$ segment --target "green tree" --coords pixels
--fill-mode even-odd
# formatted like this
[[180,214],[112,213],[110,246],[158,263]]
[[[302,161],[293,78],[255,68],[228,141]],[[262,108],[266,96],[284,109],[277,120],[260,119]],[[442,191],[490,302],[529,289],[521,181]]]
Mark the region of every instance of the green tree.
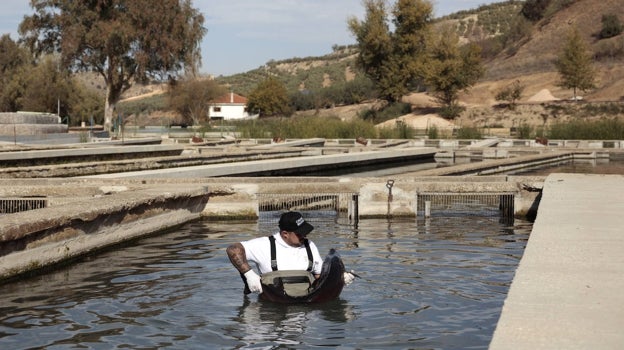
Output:
[[69,103],[70,97],[76,89],[74,82],[68,74],[59,70],[58,58],[51,55],[46,55],[40,59],[37,65],[30,68],[24,79],[25,85],[23,96],[19,99],[19,103],[22,109],[39,112],[57,113],[61,116],[66,116],[69,112]]
[[277,79],[272,77],[271,76],[258,84],[256,88],[249,94],[247,107],[251,114],[258,114],[262,117],[269,116],[288,116],[292,114],[291,107],[290,109],[288,92],[284,84]]
[[356,76],[352,81],[346,82],[343,86],[339,86],[339,88],[344,97],[343,96],[342,104],[358,104],[364,101],[375,97],[375,90],[372,81],[367,77],[360,74]]
[[497,101],[503,101],[507,102],[508,108],[514,111],[517,105],[517,101],[521,98],[524,87],[518,79],[512,83],[506,86],[498,91],[495,97]]
[[69,95],[69,99],[68,103],[69,107],[68,116],[68,125],[78,126],[83,121],[87,121],[93,118],[96,123],[101,123],[104,118],[104,106],[101,102],[104,97],[104,93],[84,85],[74,79],[74,88],[73,93]]
[[176,75],[184,70],[195,73],[199,64],[200,53],[199,44],[206,31],[203,27],[204,18],[197,9],[192,8],[190,0],[120,0],[98,1],[48,0],[31,0],[30,5],[36,12],[31,16],[25,17],[19,28],[22,39],[36,55],[45,52],[60,52],[63,66],[73,70],[95,71],[103,77],[106,85],[106,92],[104,125],[107,130],[111,129],[115,107],[121,96],[135,81],[144,81],[157,77],[163,78],[167,75]]
[[227,89],[211,79],[198,79],[190,77],[185,80],[176,82],[170,86],[169,103],[170,108],[178,112],[183,118],[185,122],[190,122],[191,124],[198,125],[209,117],[209,113],[210,107],[214,100],[222,96],[227,93]]
[[573,89],[573,98],[577,101],[577,90],[586,91],[595,87],[595,72],[592,66],[592,57],[587,45],[576,28],[569,32],[568,37],[555,63],[561,79],[559,83],[561,87]]
[[392,43],[390,30],[387,21],[387,12],[384,0],[365,0],[364,3],[366,13],[364,21],[359,21],[357,18],[353,17],[348,20],[348,27],[355,37],[359,48],[359,53],[356,59],[357,66],[373,81],[380,91],[381,94],[384,94],[385,87],[383,83],[385,66],[387,65],[392,52]]
[[543,18],[547,10],[550,5],[552,0],[526,0],[521,10],[521,13],[524,17],[533,22],[536,22]]
[[21,78],[26,76],[25,71],[32,65],[29,59],[29,55],[28,51],[14,42],[8,34],[0,36],[0,111],[9,112],[17,111],[20,107],[18,102],[23,94],[24,88],[24,84]]
[[462,109],[458,102],[459,92],[465,90],[473,85],[480,79],[484,72],[484,68],[481,62],[481,54],[480,49],[476,44],[459,45],[459,38],[455,31],[450,27],[445,27],[438,34],[438,38],[432,46],[426,77],[426,81],[428,86],[433,92],[437,100],[445,106],[442,112],[444,117],[451,118],[457,117]]
[[102,95],[95,90],[85,86],[77,79],[59,68],[59,55],[44,55],[35,63],[27,49],[12,41],[7,34],[0,38],[0,100],[0,111],[14,112],[20,110],[24,110],[55,113],[60,112],[60,117],[69,117],[73,125],[77,125],[81,118],[92,116],[99,120],[103,119]]
[[102,121],[104,112],[101,100],[103,96],[93,89],[86,87],[76,77],[71,75],[66,71],[59,70],[59,56],[47,55],[41,58],[37,65],[29,65],[20,71],[18,77],[22,90],[16,102],[20,109],[39,112],[57,113],[63,118],[68,117],[73,125],[92,117],[98,122]]
[[349,29],[355,37],[359,48],[359,53],[356,63],[375,84],[381,97],[391,102],[399,101],[405,94],[416,88],[422,77],[427,46],[429,41],[433,10],[431,3],[425,0],[398,0],[392,10],[394,32],[391,32],[388,23],[388,13],[383,0],[364,0],[366,15],[362,22],[353,17],[348,20]]

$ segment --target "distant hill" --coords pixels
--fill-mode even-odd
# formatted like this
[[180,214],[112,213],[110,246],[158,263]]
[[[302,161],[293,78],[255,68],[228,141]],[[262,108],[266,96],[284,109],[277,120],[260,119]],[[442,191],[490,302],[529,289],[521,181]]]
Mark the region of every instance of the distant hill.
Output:
[[225,77],[217,77],[216,80],[223,84],[228,85],[241,94],[246,95],[262,80],[269,76],[277,77],[285,83],[287,90],[292,91],[307,89],[318,89],[336,83],[348,81],[356,74],[355,61],[358,49],[354,46],[334,46],[332,52],[324,56],[308,57],[301,58],[297,57],[289,59],[269,62],[262,66],[247,72]]
[[529,37],[513,53],[503,52],[487,64],[487,73],[482,83],[519,79],[526,82],[528,92],[536,92],[544,88],[550,89],[555,96],[563,98],[570,96],[570,92],[562,90],[556,86],[558,78],[553,62],[561,50],[568,32],[573,27],[578,28],[590,46],[596,59],[594,66],[597,72],[597,90],[588,93],[585,97],[590,100],[620,100],[624,95],[624,34],[608,39],[598,40],[598,34],[602,27],[601,17],[606,14],[620,14],[624,22],[624,0],[578,0],[572,1],[569,6],[558,11],[551,16],[535,24]]
[[[603,15],[614,13],[624,15],[624,0],[568,0],[559,2],[569,4],[534,24],[527,32],[528,36],[514,42],[512,47],[485,61],[486,73],[480,84],[480,90],[495,89],[519,78],[526,86],[526,92],[537,92],[544,88],[551,89],[556,96],[569,94],[556,86],[558,77],[553,62],[560,51],[569,29],[574,26],[580,29],[599,61],[595,65],[598,72],[599,88],[586,96],[602,100],[619,100],[624,94],[624,35],[604,40],[598,40],[597,36],[602,26],[601,20]],[[356,46],[334,48],[333,52],[327,55],[318,57],[293,58],[288,60],[270,61],[265,65],[251,71],[217,79],[242,94],[248,93],[261,80],[270,75],[278,77],[286,82],[288,90],[304,88],[312,89],[349,79],[358,72],[355,68]],[[485,42],[486,39],[507,34],[513,27],[524,2],[520,1],[506,1],[488,5],[484,5],[472,10],[458,12],[438,19],[436,25],[454,25],[464,42]],[[494,93],[490,91],[491,98],[480,97],[471,99],[475,102],[485,103],[492,102]]]
[[[497,103],[494,97],[499,89],[518,79],[525,88],[520,102],[534,102],[537,94],[545,94],[558,99],[568,99],[573,92],[556,86],[559,78],[553,62],[559,53],[570,28],[575,27],[580,29],[594,54],[598,88],[582,97],[588,101],[624,101],[624,34],[608,39],[599,40],[597,35],[602,27],[602,16],[608,14],[620,14],[620,20],[624,22],[624,0],[552,0],[553,10],[542,19],[522,28],[524,36],[511,35],[520,29],[514,27],[524,2],[512,0],[481,6],[475,9],[456,13],[437,19],[436,25],[454,25],[464,42],[479,42],[488,50],[488,46],[497,41],[492,39],[506,36],[514,39],[505,50],[485,58],[486,74],[479,83],[461,96],[461,102],[468,106],[491,106]],[[227,85],[236,92],[245,96],[261,81],[268,76],[274,76],[284,81],[289,91],[308,89],[317,89],[353,79],[359,73],[355,66],[357,46],[332,47],[332,52],[324,56],[297,58],[268,62],[264,65],[248,72],[214,78],[221,83]],[[126,96],[147,95],[153,93],[143,85],[134,89]]]

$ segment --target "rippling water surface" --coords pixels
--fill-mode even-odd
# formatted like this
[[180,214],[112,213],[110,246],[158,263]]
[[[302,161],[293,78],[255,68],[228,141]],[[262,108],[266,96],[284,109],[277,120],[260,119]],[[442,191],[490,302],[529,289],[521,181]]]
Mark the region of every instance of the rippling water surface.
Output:
[[362,220],[357,228],[325,218],[311,218],[316,227],[311,236],[323,254],[333,247],[340,252],[347,268],[355,270],[362,278],[347,286],[338,300],[318,305],[279,305],[258,301],[256,296],[243,297],[241,279],[226,257],[225,248],[229,243],[271,233],[275,222],[193,222],[169,232],[143,239],[132,244],[102,253],[51,273],[6,285],[0,286],[0,349],[130,348],[135,349],[215,349],[255,348],[260,349],[326,347],[332,348],[415,349],[450,349],[487,348],[500,313],[504,299],[530,232],[530,224],[516,221],[514,225],[500,223],[497,217],[434,217],[426,220]]

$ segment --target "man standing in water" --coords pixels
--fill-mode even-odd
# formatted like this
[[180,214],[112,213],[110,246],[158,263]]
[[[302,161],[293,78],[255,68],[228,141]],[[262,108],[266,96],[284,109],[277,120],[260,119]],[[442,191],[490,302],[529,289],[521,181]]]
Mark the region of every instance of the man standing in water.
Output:
[[[315,244],[307,239],[307,235],[313,230],[313,226],[305,221],[301,213],[297,212],[287,212],[281,215],[278,225],[280,231],[268,237],[260,237],[230,245],[226,251],[229,258],[234,267],[239,271],[245,283],[245,293],[262,293],[261,277],[254,271],[249,262],[255,262],[261,275],[268,272],[280,270],[306,270],[312,273],[316,279],[320,277],[323,261]],[[344,278],[346,284],[352,282],[354,276],[346,272]]]

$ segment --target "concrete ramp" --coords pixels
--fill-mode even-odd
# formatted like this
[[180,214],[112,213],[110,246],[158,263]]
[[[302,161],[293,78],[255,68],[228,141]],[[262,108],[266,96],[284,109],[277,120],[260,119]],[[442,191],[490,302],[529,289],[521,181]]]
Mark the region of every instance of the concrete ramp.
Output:
[[325,144],[325,138],[311,138],[313,139],[290,140],[268,144],[250,147],[250,149],[265,149],[283,147],[323,147]]
[[485,139],[477,142],[468,146],[464,147],[465,149],[480,148],[489,147],[493,147],[497,146],[500,141],[499,139]]
[[61,163],[68,162],[79,162],[105,160],[134,159],[152,156],[173,156],[182,154],[184,147],[180,145],[163,145],[159,144],[147,145],[129,145],[121,147],[113,144],[109,145],[95,146],[98,144],[87,144],[84,146],[55,148],[35,150],[27,150],[16,152],[0,152],[0,161],[4,167],[14,167]]
[[612,175],[552,174],[546,179],[536,221],[526,248],[505,302],[499,322],[489,349],[622,349],[624,345],[624,175]]

